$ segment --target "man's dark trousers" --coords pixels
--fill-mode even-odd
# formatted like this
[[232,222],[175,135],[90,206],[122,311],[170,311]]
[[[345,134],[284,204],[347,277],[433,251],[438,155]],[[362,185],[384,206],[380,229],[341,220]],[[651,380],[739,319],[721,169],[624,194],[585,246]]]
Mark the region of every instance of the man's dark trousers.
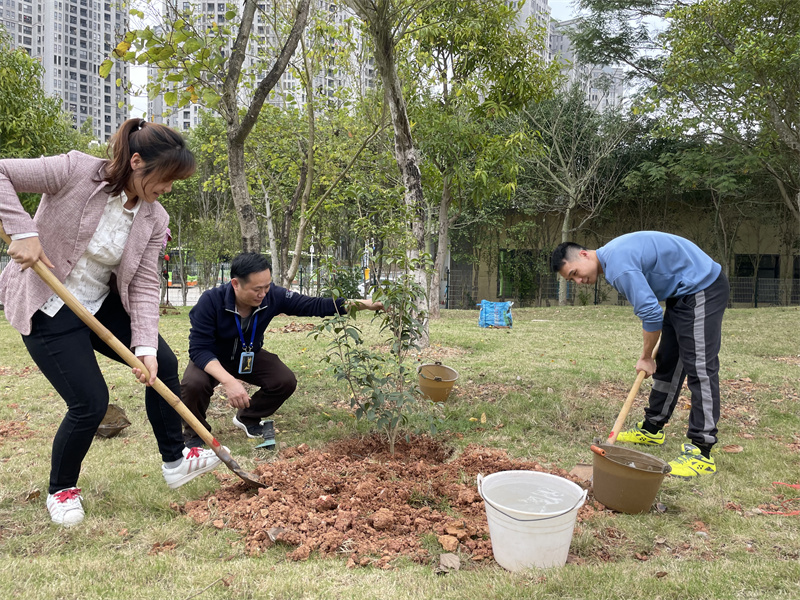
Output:
[[720,413],[719,376],[719,352],[721,344],[721,327],[723,315],[728,302],[729,284],[727,277],[722,272],[717,280],[707,288],[694,294],[667,299],[660,344],[656,359],[656,371],[653,375],[653,385],[645,415],[647,420],[661,427],[667,423],[675,409],[685,378],[691,393],[691,407],[687,437],[695,444],[710,446],[717,442],[717,425]]
[[[261,388],[252,395],[249,408],[237,410],[237,418],[246,425],[257,425],[262,419],[271,415],[294,393],[297,383],[294,373],[274,354],[262,349],[255,354],[252,374],[238,374],[238,361],[219,361],[223,368],[237,379]],[[212,430],[205,417],[215,388],[220,382],[190,361],[181,382],[181,397],[183,402],[208,430]],[[184,423],[184,439],[187,445],[198,445],[202,443],[195,432]]]

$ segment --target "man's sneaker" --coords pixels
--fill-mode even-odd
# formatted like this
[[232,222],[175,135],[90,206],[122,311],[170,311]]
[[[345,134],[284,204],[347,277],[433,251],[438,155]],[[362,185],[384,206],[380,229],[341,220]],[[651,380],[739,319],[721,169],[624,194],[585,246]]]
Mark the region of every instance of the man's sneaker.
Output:
[[247,425],[243,423],[239,420],[237,416],[233,416],[233,424],[237,427],[243,430],[247,435],[247,437],[252,439],[261,438],[263,439],[264,435],[264,425],[260,423],[251,425]]
[[703,456],[699,448],[691,444],[685,443],[682,446],[682,454],[675,460],[669,463],[671,470],[670,475],[684,479],[691,479],[701,475],[712,475],[716,473],[716,468],[714,459]]
[[276,445],[274,423],[272,420],[265,420],[261,422],[262,428],[263,442],[255,447],[257,448],[269,448],[274,449]]
[[46,501],[46,506],[54,523],[68,527],[75,525],[83,521],[84,517],[84,510],[81,503],[82,498],[80,494],[81,489],[74,487],[59,491],[54,494],[49,494]]
[[644,421],[638,423],[635,427],[619,433],[615,441],[621,442],[645,445],[662,445],[665,440],[665,434],[662,430],[654,434],[650,433],[642,428]]
[[162,473],[169,488],[174,489],[179,487],[196,477],[202,474],[212,470],[220,464],[220,460],[213,450],[197,448],[183,448],[184,459],[176,468],[169,468],[162,464]]

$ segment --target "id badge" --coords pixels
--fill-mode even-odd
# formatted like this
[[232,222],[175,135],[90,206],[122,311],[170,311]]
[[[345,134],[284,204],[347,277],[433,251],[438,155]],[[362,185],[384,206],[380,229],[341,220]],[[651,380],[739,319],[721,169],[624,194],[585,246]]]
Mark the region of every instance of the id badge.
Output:
[[252,372],[254,357],[254,352],[242,352],[240,357],[240,361],[238,373],[241,374],[249,374]]

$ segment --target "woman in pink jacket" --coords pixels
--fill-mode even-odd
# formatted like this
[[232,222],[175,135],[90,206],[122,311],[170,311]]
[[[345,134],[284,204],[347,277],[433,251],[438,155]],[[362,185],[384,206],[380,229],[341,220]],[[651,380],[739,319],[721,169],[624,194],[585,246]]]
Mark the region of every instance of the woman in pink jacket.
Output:
[[[189,178],[195,170],[195,159],[180,135],[165,126],[133,118],[124,123],[110,143],[111,161],[73,151],[63,156],[0,160],[0,220],[12,240],[8,252],[12,259],[0,276],[0,298],[10,324],[19,331],[35,363],[64,400],[68,409],[54,439],[47,505],[52,521],[67,527],[84,520],[81,494],[77,486],[81,466],[109,403],[108,388],[96,360],[95,351],[121,362],[118,356],[77,317],[30,268],[40,259],[102,324],[138,355],[151,374],[149,382],[137,368],[134,373],[146,387],[145,406],[163,460],[162,473],[169,487],[176,488],[220,463],[213,451],[184,448],[179,414],[150,386],[157,376],[180,397],[177,358],[158,333],[159,276],[157,265],[169,218],[157,197],[170,191],[173,180]],[[33,219],[23,208],[17,194],[23,192],[44,194]]]

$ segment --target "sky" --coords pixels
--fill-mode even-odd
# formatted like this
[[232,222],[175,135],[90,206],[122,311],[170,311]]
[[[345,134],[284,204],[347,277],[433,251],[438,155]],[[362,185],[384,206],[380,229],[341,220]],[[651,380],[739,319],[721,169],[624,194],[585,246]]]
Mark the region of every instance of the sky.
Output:
[[[552,18],[560,21],[570,19],[576,11],[574,7],[574,0],[549,0],[548,4],[550,5]],[[130,113],[130,117],[135,118],[141,118],[146,116],[147,108],[147,100],[146,96],[131,96],[131,102],[132,108]],[[142,86],[146,80],[146,67],[132,65],[130,71],[131,81],[137,86]]]
[[548,3],[551,9],[551,14],[552,18],[561,21],[570,19],[576,11],[573,5],[573,0],[549,0]]

